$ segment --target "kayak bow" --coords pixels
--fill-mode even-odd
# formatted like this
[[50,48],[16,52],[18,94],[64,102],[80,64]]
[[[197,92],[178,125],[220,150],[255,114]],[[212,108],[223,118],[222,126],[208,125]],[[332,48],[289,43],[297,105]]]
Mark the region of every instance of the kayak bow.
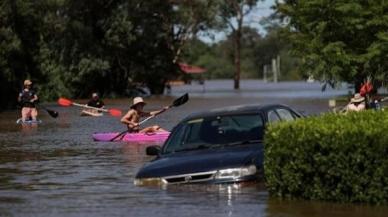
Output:
[[101,112],[95,112],[88,110],[82,110],[81,112],[81,116],[88,116],[99,117],[103,116],[103,113]]
[[[115,143],[115,141],[136,142],[159,142],[161,143],[165,141],[168,137],[170,133],[171,132],[165,131],[160,131],[162,132],[148,133],[127,133],[124,135],[122,139],[114,140]],[[116,137],[119,133],[115,132],[115,133],[110,132],[112,133],[107,132],[109,133],[94,133],[92,136],[94,140],[94,141],[109,142],[110,142],[112,138]]]

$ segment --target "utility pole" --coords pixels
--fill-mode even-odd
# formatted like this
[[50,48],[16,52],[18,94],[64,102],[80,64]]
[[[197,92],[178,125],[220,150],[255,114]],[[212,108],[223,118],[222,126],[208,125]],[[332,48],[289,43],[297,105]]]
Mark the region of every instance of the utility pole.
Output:
[[277,67],[276,60],[274,57],[272,60],[272,65],[273,79],[274,83],[277,83],[278,81]]
[[276,60],[277,66],[277,73],[279,77],[281,77],[280,64],[280,55],[277,55],[277,62]]

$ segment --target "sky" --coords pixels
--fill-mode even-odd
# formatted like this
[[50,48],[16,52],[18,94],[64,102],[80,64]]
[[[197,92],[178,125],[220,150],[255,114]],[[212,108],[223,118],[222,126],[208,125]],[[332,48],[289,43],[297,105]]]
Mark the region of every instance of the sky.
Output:
[[[275,4],[275,0],[266,0],[263,2],[259,2],[257,6],[245,19],[244,23],[245,27],[247,25],[254,28],[258,29],[258,31],[261,35],[265,35],[266,32],[264,28],[261,26],[259,22],[264,18],[269,16],[269,15],[273,13],[273,10],[270,8]],[[215,43],[225,38],[225,32],[221,32],[219,33],[212,33],[214,38],[207,36],[200,36],[199,38],[203,41],[207,43]]]

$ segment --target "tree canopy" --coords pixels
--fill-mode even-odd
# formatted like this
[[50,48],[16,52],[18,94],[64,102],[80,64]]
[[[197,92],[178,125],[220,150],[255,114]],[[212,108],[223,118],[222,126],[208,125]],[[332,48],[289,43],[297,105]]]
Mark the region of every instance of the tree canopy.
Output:
[[[281,79],[298,79],[302,76],[312,75],[317,79],[329,82],[344,81],[359,83],[369,76],[378,81],[387,81],[388,30],[388,0],[369,1],[293,0],[278,1],[275,7],[277,13],[272,17],[265,20],[266,34],[259,34],[257,30],[244,24],[245,16],[249,13],[259,13],[252,11],[262,0],[243,0],[239,1],[219,0],[212,1],[200,0],[82,0],[2,0],[0,4],[0,89],[1,93],[0,108],[15,105],[17,94],[20,90],[24,79],[31,79],[37,88],[41,100],[56,100],[59,96],[74,97],[89,97],[92,92],[98,92],[105,97],[127,96],[131,88],[138,85],[145,85],[155,94],[161,94],[167,81],[177,79],[183,76],[179,66],[180,62],[206,67],[207,71],[204,75],[207,79],[220,78],[235,79],[234,87],[239,88],[239,78],[260,78],[263,74],[263,66],[270,64],[272,59],[280,57]],[[198,35],[210,35],[211,31],[226,32],[226,36],[223,40],[212,43],[205,43],[199,39]]]
[[388,1],[384,0],[367,1],[361,0],[348,1],[344,0],[333,1],[329,0],[286,0],[277,2],[276,8],[280,19],[286,24],[285,34],[292,44],[292,48],[295,54],[302,58],[302,70],[318,79],[331,82],[344,81],[355,83],[359,85],[366,77],[370,76],[376,80],[387,81],[388,58]]
[[70,97],[88,97],[90,93],[96,91],[108,96],[124,96],[127,89],[134,85],[143,84],[148,86],[152,93],[161,93],[167,80],[174,78],[180,72],[176,62],[180,57],[182,48],[186,42],[198,32],[211,26],[213,21],[212,17],[217,9],[216,4],[206,1],[198,0],[194,1],[154,0],[147,1],[137,0],[87,0],[83,1],[73,0],[5,0],[0,2],[0,65],[1,91],[7,94],[2,94],[1,108],[14,101],[24,79],[32,79],[43,100],[52,100],[62,95]]

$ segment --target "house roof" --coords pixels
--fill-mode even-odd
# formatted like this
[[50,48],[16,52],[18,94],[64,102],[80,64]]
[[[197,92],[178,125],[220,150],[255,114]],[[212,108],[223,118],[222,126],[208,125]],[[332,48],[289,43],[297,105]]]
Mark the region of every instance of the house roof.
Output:
[[207,71],[206,69],[201,67],[189,65],[184,63],[179,63],[179,66],[182,71],[188,74],[199,74]]

